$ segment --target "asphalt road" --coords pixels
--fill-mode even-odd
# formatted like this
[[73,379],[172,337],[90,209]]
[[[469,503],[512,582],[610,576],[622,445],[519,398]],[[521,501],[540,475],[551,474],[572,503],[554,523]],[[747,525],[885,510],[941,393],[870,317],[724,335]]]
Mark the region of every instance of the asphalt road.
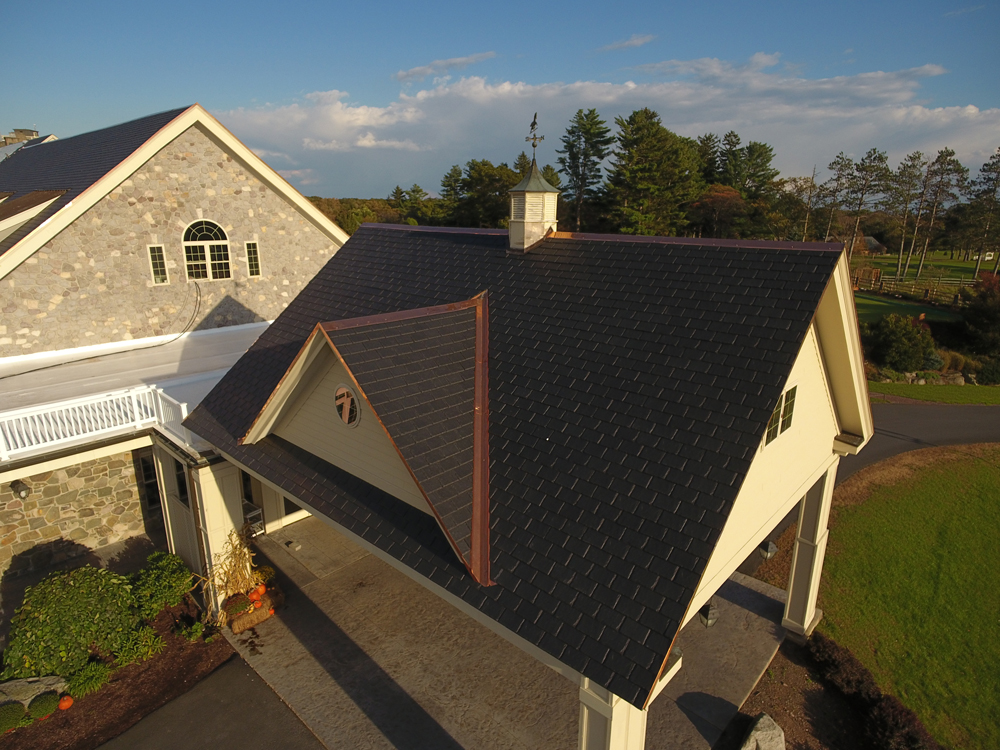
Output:
[[856,456],[845,457],[840,461],[837,479],[838,484],[860,469],[900,453],[923,448],[947,445],[989,442],[1000,442],[1000,406],[928,404],[874,404],[872,408],[875,425],[875,434],[867,446]]
[[[173,750],[178,747],[238,747],[242,750],[323,750],[323,746],[280,699],[240,657],[236,656],[187,693],[147,717],[121,736],[102,746],[101,750]],[[872,408],[877,432],[861,454],[842,459],[838,473],[838,483],[862,468],[897,454],[921,448],[945,445],[1000,441],[1000,406],[962,406],[931,404],[875,404]]]

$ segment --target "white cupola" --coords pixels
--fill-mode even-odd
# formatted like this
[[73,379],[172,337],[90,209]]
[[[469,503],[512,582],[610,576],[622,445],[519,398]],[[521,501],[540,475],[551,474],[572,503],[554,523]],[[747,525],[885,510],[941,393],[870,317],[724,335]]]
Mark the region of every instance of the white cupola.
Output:
[[509,191],[511,199],[511,208],[509,226],[509,249],[523,252],[542,239],[551,231],[557,231],[557,204],[560,191],[548,183],[541,174],[534,159],[532,159],[531,169],[526,177]]

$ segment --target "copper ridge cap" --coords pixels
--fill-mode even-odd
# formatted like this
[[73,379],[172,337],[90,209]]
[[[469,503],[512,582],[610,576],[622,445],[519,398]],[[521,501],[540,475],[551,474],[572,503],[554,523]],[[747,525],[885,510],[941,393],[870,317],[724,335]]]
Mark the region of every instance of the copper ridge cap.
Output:
[[317,327],[326,332],[343,330],[372,325],[397,322],[450,312],[453,312],[475,307],[486,292],[481,292],[470,299],[429,307],[410,309],[387,313],[376,314],[347,319],[317,323]]
[[699,238],[587,233],[555,231],[545,239],[571,239],[612,242],[625,242],[647,244],[674,244],[692,246],[711,246],[720,247],[774,249],[793,249],[832,252],[842,252],[843,243],[779,241]]
[[397,231],[422,232],[452,234],[464,234],[505,236],[509,233],[507,229],[475,228],[448,227],[416,226],[404,224],[372,223],[365,223],[360,226],[362,227],[393,230]]

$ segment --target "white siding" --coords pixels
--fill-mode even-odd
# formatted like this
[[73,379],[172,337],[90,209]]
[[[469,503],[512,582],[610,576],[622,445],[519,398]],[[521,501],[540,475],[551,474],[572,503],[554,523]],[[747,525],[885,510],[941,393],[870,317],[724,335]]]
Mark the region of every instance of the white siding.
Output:
[[690,619],[777,524],[796,504],[816,479],[837,458],[833,451],[833,439],[839,433],[814,326],[810,328],[792,370],[786,388],[798,386],[792,426],[772,442],[758,451],[706,570],[688,614]]
[[350,384],[351,380],[343,366],[332,354],[321,356],[314,366],[321,369],[314,378],[311,372],[302,378],[304,383],[317,382],[315,388],[299,397],[288,414],[274,430],[277,435],[425,512],[430,513],[425,499],[375,415],[353,387],[360,400],[361,417],[356,427],[350,428],[343,424],[335,410],[335,390],[339,384]]

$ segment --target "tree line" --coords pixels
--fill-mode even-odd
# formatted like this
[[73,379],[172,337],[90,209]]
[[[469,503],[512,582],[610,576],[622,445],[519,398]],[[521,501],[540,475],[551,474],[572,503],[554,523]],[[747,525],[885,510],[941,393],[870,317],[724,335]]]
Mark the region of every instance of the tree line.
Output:
[[[865,247],[868,235],[897,254],[897,276],[914,267],[919,277],[929,250],[945,250],[966,259],[977,258],[977,275],[987,250],[996,249],[1000,187],[1000,147],[973,178],[948,147],[931,156],[915,150],[892,168],[885,151],[873,148],[857,161],[840,151],[828,164],[829,178],[817,183],[815,167],[811,176],[784,178],[774,166],[775,148],[761,141],[744,142],[736,131],[689,138],[670,131],[652,109],[644,108],[614,119],[615,133],[594,109],[577,111],[561,138],[555,167],[546,164],[541,171],[548,182],[561,189],[559,216],[561,228],[576,231],[668,236],[844,242],[850,254]],[[397,186],[386,199],[360,200],[311,199],[349,233],[366,220],[441,226],[506,227],[509,208],[508,191],[530,171],[531,159],[522,151],[510,165],[482,159],[452,166],[443,176],[438,198],[432,198],[418,184],[406,189]],[[994,273],[1000,269],[1000,252],[995,252]]]

